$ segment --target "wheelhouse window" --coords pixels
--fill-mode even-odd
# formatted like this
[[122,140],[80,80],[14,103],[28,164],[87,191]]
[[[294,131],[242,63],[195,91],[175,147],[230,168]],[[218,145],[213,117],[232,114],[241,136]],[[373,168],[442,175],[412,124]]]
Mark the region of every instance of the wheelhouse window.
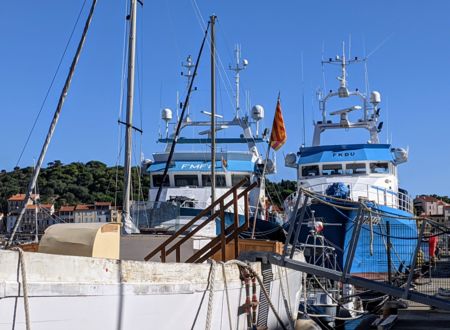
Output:
[[378,163],[370,163],[370,169],[371,173],[380,174],[388,174],[389,172],[389,164],[386,162],[380,162]]
[[[216,187],[226,187],[226,180],[225,175],[216,175]],[[202,175],[202,184],[204,187],[207,186],[211,186],[211,175]]]
[[231,178],[232,180],[232,186],[233,186],[239,183],[242,179],[247,178],[247,180],[243,187],[246,187],[250,185],[250,176],[248,175],[232,174]]
[[303,177],[312,176],[318,176],[319,174],[319,166],[317,165],[310,165],[306,166],[303,166],[302,169],[302,175]]
[[[152,175],[152,180],[154,188],[155,187],[157,187],[161,186],[163,175],[159,174],[154,174],[156,175]],[[168,186],[170,185],[169,181],[169,177],[170,176],[166,175],[163,186]]]
[[342,175],[343,173],[343,169],[342,164],[324,164],[322,167],[322,174],[325,175]]
[[179,187],[188,186],[198,186],[198,176],[196,175],[176,175],[174,176],[175,182],[175,186]]
[[354,163],[350,164],[347,164],[346,167],[346,174],[353,175],[367,174],[366,165],[365,163]]

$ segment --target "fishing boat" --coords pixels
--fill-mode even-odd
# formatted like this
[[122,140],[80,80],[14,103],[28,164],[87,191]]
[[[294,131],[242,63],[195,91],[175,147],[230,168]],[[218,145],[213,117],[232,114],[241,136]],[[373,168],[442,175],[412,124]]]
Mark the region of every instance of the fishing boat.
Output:
[[[257,181],[261,183],[250,193],[251,230],[241,233],[241,237],[252,237],[284,241],[285,237],[282,227],[281,215],[269,211],[265,189],[265,176],[275,172],[274,161],[263,157],[258,149],[257,144],[267,146],[267,131],[260,134],[259,125],[264,116],[264,108],[260,105],[252,106],[251,115],[244,115],[240,105],[240,72],[247,67],[248,61],[240,57],[240,45],[235,48],[236,63],[229,68],[235,72],[235,108],[233,119],[225,120],[222,115],[216,115],[214,131],[223,133],[224,137],[216,137],[211,128],[211,112],[202,111],[201,115],[205,116],[205,120],[192,120],[189,111],[185,118],[176,117],[174,123],[172,110],[168,108],[161,109],[161,118],[165,123],[165,136],[160,136],[158,142],[165,145],[165,151],[153,154],[153,159],[143,161],[143,166],[151,178],[148,203],[135,203],[133,208],[135,221],[142,232],[169,230],[175,230],[185,223],[186,219],[191,218],[199,213],[243,179],[247,180],[246,184],[239,189],[239,193],[252,183]],[[192,57],[189,56],[183,66],[187,70],[183,75],[187,80],[188,87],[194,76]],[[240,223],[244,222],[244,201],[240,199],[238,208]],[[180,120],[180,133],[175,138],[175,131],[169,135],[169,125],[177,126]],[[166,212],[164,217],[161,212],[155,213],[154,209],[163,206],[167,209],[172,208],[172,212]],[[227,226],[233,222],[233,213],[229,210],[225,214]],[[220,233],[220,226],[216,223],[216,229],[212,228],[213,235]],[[211,144],[217,145],[212,161]],[[215,181],[211,180],[214,171]],[[175,143],[177,148],[171,151]],[[256,222],[253,229],[254,218]]]
[[[387,274],[390,261],[398,270],[410,265],[417,239],[417,226],[413,214],[413,203],[406,190],[400,188],[398,176],[398,166],[408,161],[408,150],[380,142],[379,134],[384,126],[380,119],[380,109],[381,95],[378,91],[363,92],[357,88],[350,90],[347,78],[349,65],[366,63],[364,58],[347,58],[343,47],[342,55],[322,62],[323,66],[340,68],[339,83],[337,90],[330,90],[327,94],[319,93],[319,108],[322,119],[314,122],[314,132],[311,146],[302,145],[297,153],[289,153],[285,158],[285,165],[296,169],[298,189],[314,197],[308,201],[308,213],[297,243],[304,243],[310,233],[310,229],[306,222],[314,218],[316,223],[320,225],[318,229],[325,242],[335,250],[337,255],[337,269],[344,269],[347,257],[351,254],[351,263],[347,264],[347,271],[364,276],[377,276],[377,274]],[[322,144],[322,135],[334,130],[333,140],[338,141],[340,135],[352,134],[356,130],[368,132],[368,139],[358,143]],[[285,200],[285,209],[292,211],[299,194],[294,193]],[[356,233],[357,225],[361,204],[365,211],[361,229]],[[391,245],[397,249],[392,251],[392,258],[387,260],[387,235],[391,240]],[[355,234],[358,242],[354,251],[350,247],[352,238]]]
[[[131,184],[131,139],[134,84],[137,0],[130,0],[128,62],[127,106],[124,199],[122,223],[57,224],[49,227],[40,242],[38,252],[26,252],[14,246],[14,237],[24,212],[20,212],[5,250],[0,250],[0,329],[88,329],[172,329],[246,329],[258,326],[273,329],[286,329],[292,326],[297,317],[299,292],[301,287],[301,273],[261,262],[248,262],[234,259],[240,247],[237,234],[249,226],[248,193],[258,184],[253,182],[239,194],[237,190],[247,181],[242,180],[226,193],[216,199],[206,211],[221,216],[220,248],[215,251],[210,249],[206,256],[219,252],[215,259],[224,261],[229,241],[234,242],[232,258],[226,262],[178,262],[185,251],[176,250],[176,262],[164,262],[167,252],[163,242],[160,262],[147,262],[141,257],[122,258],[123,250],[127,249],[133,240],[140,241],[143,235],[135,234],[139,230],[131,218],[130,188]],[[81,38],[44,144],[26,192],[25,205],[30,200],[49,144],[51,140],[65,100],[76,65],[83,47],[96,4],[93,0]],[[235,195],[231,202],[234,207],[234,224],[226,227],[224,213],[228,204],[224,199],[230,195]],[[243,198],[245,224],[240,225],[237,208],[238,197]],[[182,235],[172,239],[181,242],[187,237]],[[212,27],[216,17],[211,16]],[[302,259],[301,254],[295,253],[296,257]],[[185,233],[181,227],[179,233]],[[128,245],[123,243],[125,237]]]

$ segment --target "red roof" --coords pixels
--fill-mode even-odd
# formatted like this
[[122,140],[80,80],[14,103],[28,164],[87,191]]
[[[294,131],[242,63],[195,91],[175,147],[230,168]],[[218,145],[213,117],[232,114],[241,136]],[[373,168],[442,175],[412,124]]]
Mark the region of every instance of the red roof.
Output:
[[78,211],[87,211],[92,209],[93,205],[83,204],[78,204],[77,206],[76,204],[75,210]]
[[422,195],[421,195],[416,198],[417,199],[427,202],[432,202],[436,203],[440,205],[450,205],[450,204],[446,203],[443,201],[432,196]]
[[[39,207],[39,208],[50,209],[53,207],[53,204],[39,204]],[[26,209],[36,209],[36,208],[38,205],[35,205],[31,204],[26,206]]]
[[64,205],[60,207],[59,212],[71,212],[75,210],[75,206],[68,205]]
[[110,206],[113,204],[110,202],[95,202],[95,206]]
[[[23,201],[25,200],[25,196],[27,196],[24,194],[16,194],[12,196],[7,200],[10,201]],[[35,199],[39,197],[40,196],[36,194],[32,194],[31,197],[33,199]]]

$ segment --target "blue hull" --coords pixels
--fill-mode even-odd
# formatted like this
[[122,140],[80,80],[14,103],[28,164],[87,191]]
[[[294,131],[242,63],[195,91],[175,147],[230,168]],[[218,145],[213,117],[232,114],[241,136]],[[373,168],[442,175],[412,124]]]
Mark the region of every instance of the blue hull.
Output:
[[[387,273],[388,268],[386,224],[388,221],[390,225],[390,236],[392,249],[391,254],[391,261],[394,268],[399,269],[401,265],[408,267],[411,263],[417,241],[417,228],[415,220],[410,220],[394,218],[399,216],[408,217],[412,215],[401,210],[383,206],[377,209],[395,217],[393,218],[383,216],[378,219],[378,223],[373,225],[371,231],[369,223],[363,224],[361,229],[352,264],[350,269],[350,273],[359,274]],[[356,210],[346,210],[338,209],[328,205],[322,204],[311,204],[309,209],[315,211],[315,218],[321,218],[325,225],[322,233],[328,244],[336,248],[338,268],[343,269],[347,256],[357,214]],[[306,225],[310,217],[307,213],[297,242],[304,243],[309,232],[309,228]]]

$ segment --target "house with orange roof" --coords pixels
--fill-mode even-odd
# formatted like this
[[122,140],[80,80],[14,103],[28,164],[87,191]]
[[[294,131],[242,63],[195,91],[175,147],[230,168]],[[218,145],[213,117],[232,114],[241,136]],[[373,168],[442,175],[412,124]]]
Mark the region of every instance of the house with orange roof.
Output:
[[[23,206],[24,204],[25,199],[26,195],[24,194],[16,194],[11,196],[10,196],[7,201],[8,207],[8,214],[18,214]],[[37,201],[39,200],[39,194],[32,194],[31,196],[32,201],[28,202],[27,204],[33,204],[32,200]]]
[[418,215],[429,216],[444,216],[445,208],[450,205],[439,199],[432,196],[424,195],[418,195],[414,200],[414,207]]
[[[24,215],[18,229],[18,232],[31,235],[36,233],[42,234],[48,226],[49,226],[57,222],[54,216],[55,210],[53,204],[40,204],[38,201],[38,195],[35,195],[35,203],[27,203]],[[25,194],[15,195],[9,198],[7,202],[16,203],[18,204],[12,204],[13,207],[7,217],[6,226],[6,230],[9,234],[11,232],[16,222],[21,209],[20,205],[23,205],[25,198]]]

